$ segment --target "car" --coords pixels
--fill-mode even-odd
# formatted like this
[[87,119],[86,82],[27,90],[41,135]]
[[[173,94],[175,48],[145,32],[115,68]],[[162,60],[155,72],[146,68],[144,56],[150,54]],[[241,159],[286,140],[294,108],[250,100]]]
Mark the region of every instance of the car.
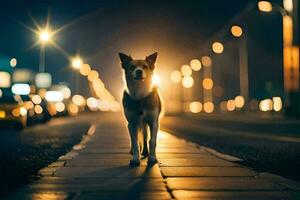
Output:
[[27,121],[28,125],[31,125],[36,123],[37,121],[38,120],[36,115],[34,111],[34,105],[29,95],[20,95],[21,98],[24,104],[24,106],[27,110]]
[[36,122],[40,123],[44,123],[50,120],[51,118],[51,116],[48,110],[48,105],[47,101],[37,94],[30,94],[31,101],[34,105],[34,109]]
[[0,126],[7,126],[12,127],[17,129],[21,129],[27,126],[27,110],[24,105],[24,103],[19,95],[16,95],[9,91],[1,90],[0,93]]

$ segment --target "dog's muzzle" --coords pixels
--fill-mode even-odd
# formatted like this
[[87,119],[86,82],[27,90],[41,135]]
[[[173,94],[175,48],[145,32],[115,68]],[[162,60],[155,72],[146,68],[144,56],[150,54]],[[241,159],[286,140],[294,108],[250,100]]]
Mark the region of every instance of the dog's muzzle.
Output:
[[143,80],[144,79],[143,72],[143,71],[139,69],[135,71],[135,74],[134,79],[137,80]]

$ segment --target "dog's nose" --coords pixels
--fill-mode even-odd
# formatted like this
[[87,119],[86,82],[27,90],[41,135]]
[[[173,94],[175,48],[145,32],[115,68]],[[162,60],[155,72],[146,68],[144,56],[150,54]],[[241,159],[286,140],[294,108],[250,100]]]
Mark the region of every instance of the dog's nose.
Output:
[[139,78],[140,77],[143,75],[143,71],[139,69],[137,71],[136,69],[136,74]]

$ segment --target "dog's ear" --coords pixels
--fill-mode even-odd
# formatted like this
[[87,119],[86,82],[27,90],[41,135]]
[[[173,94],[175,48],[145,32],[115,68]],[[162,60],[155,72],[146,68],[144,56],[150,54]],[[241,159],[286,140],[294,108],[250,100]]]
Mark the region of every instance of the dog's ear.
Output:
[[123,53],[119,53],[119,57],[121,61],[122,66],[124,69],[124,66],[130,62],[131,60],[132,62],[132,57],[131,56],[127,56],[127,55]]
[[154,69],[154,65],[156,61],[157,57],[157,53],[158,52],[154,53],[146,57],[146,62],[148,62],[149,66]]

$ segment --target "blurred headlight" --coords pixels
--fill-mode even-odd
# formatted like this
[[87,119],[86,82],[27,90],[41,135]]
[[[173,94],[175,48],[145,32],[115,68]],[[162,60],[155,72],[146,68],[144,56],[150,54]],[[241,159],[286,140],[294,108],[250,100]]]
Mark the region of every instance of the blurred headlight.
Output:
[[27,109],[23,107],[20,107],[20,113],[23,117],[24,116],[27,114]]
[[43,112],[43,108],[39,105],[35,105],[34,108],[34,112],[37,114],[41,114]]
[[12,110],[12,115],[15,117],[19,117],[20,115],[20,109],[18,108],[16,108]]

